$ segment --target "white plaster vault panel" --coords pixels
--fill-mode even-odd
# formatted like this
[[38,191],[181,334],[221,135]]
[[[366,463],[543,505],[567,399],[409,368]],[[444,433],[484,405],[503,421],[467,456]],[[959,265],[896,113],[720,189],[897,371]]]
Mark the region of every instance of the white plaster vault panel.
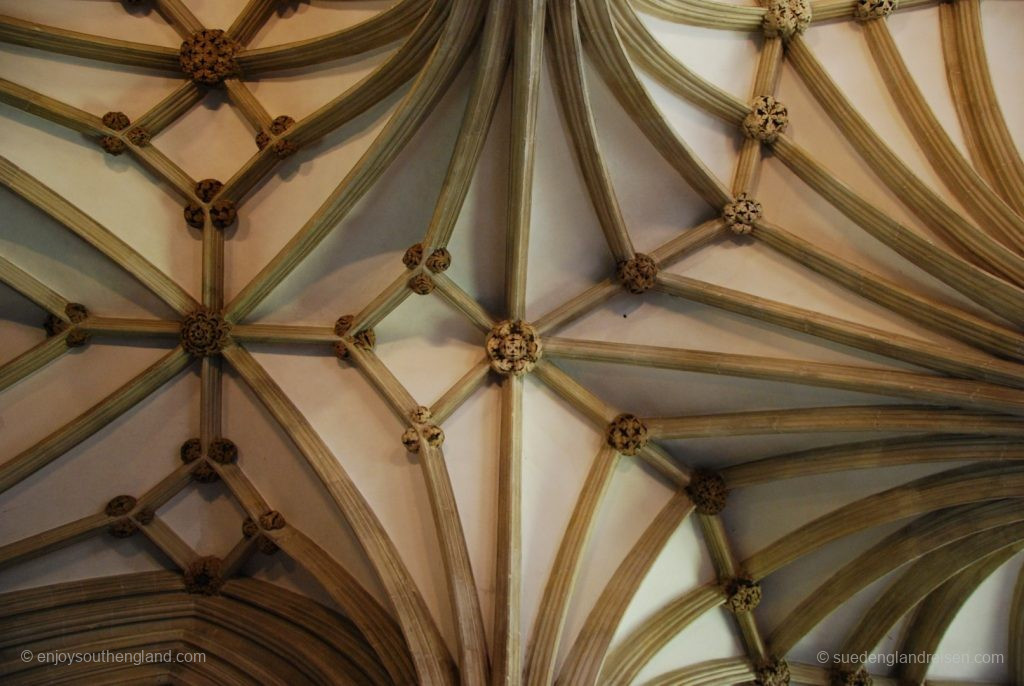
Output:
[[[322,344],[246,346],[307,419],[354,481],[393,541],[454,655],[458,640],[428,494],[418,462],[398,440],[404,428],[362,373]],[[414,136],[366,195],[246,321],[331,327],[338,316],[359,311],[400,274],[402,255],[429,224],[478,65],[475,49]],[[181,198],[128,155],[105,156],[94,140],[2,103],[0,153],[108,228],[196,298],[201,298],[202,233],[184,226]],[[195,364],[121,416],[0,496],[0,546],[100,511],[112,496],[146,491],[177,466],[181,441],[199,434],[199,371]],[[548,51],[540,77],[525,319],[534,320],[614,271],[561,110]],[[521,632],[525,651],[563,533],[603,433],[534,376],[526,377],[524,408]],[[561,337],[861,365],[868,375],[921,368],[655,292],[637,296],[622,292],[559,332]],[[407,83],[368,111],[279,164],[246,198],[225,243],[225,289],[228,302],[289,242],[371,145],[410,89]],[[222,432],[239,446],[242,469],[270,504],[342,564],[383,603],[388,596],[354,536],[302,455],[244,382],[225,364]],[[644,417],[912,401],[789,383],[559,359],[558,365],[608,404]],[[176,340],[102,339],[70,352],[0,393],[0,459],[12,459],[101,400],[172,348]],[[54,290],[103,317],[178,319],[171,309],[116,265],[6,188],[0,192],[0,254]],[[589,58],[584,69],[601,150],[636,249],[644,253],[716,215],[648,142]],[[665,270],[946,346],[957,352],[968,347],[846,291],[760,243],[726,236]],[[495,555],[501,394],[494,376],[444,422],[444,450],[489,640],[494,639]],[[802,477],[736,490],[721,517],[738,561],[840,505],[962,463],[949,461]],[[820,247],[918,292],[978,314],[986,311],[867,235],[768,153],[755,192],[770,220]],[[503,313],[511,96],[507,80],[452,239],[449,277],[492,314]],[[419,402],[429,406],[482,357],[482,333],[436,294],[409,297],[376,327],[376,355]],[[557,656],[560,665],[619,562],[673,493],[669,481],[635,458],[624,458],[616,468],[582,557]],[[176,76],[0,43],[0,77],[96,115],[120,109],[135,118],[182,83]],[[814,24],[803,38],[847,97],[907,165],[957,211],[965,211],[926,159],[884,85],[857,22]],[[787,62],[776,91],[791,113],[788,134],[861,196],[920,235],[936,238],[858,155]],[[214,90],[153,141],[191,177],[228,179],[255,151],[253,130],[222,92]],[[103,534],[0,570],[0,593],[99,576],[176,567],[141,535],[118,541]],[[740,32],[690,26],[641,12],[643,23],[675,58],[741,101],[748,101],[763,38]],[[155,11],[126,13],[120,2],[104,0],[0,0],[0,14],[97,35],[176,48],[180,37]],[[693,514],[672,534],[620,622],[612,651],[666,603],[716,578],[700,527]],[[396,51],[398,41],[369,53],[254,79],[248,86],[269,113],[303,118],[364,78]],[[756,621],[767,638],[804,597],[847,562],[908,522],[904,519],[832,542],[766,578]],[[943,69],[938,7],[928,5],[894,13],[887,24],[928,103],[961,152],[968,152]],[[238,540],[245,513],[223,484],[186,486],[157,515],[200,555],[224,556]],[[1009,606],[1024,558],[1018,552],[976,589],[943,638],[941,653],[1007,653]],[[1024,147],[1024,90],[1018,85],[1024,56],[1024,2],[981,0],[981,11],[993,82],[1018,150]],[[716,469],[790,451],[895,434],[787,434],[661,441],[679,465]],[[735,128],[697,109],[640,69],[641,79],[671,127],[728,186],[742,141]],[[636,675],[635,684],[705,660],[747,656],[732,616],[716,607],[669,641]],[[365,21],[393,2],[311,0],[276,10],[250,44],[257,48],[315,37]],[[787,657],[814,666],[817,651],[838,651],[847,633],[902,570],[867,586],[806,636]],[[0,366],[44,341],[42,309],[0,284]],[[252,557],[240,571],[335,605],[301,565],[280,554]],[[1008,665],[933,666],[928,678],[1011,683]],[[229,26],[245,0],[182,0],[206,26]],[[898,650],[902,623],[895,624],[878,650]]]

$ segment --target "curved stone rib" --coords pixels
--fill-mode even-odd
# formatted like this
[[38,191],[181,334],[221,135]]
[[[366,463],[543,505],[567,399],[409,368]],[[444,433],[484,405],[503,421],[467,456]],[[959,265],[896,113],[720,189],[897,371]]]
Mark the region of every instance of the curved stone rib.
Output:
[[[83,540],[116,522],[121,516],[111,516],[101,511],[4,545],[0,547],[0,568],[7,567],[55,551]],[[154,511],[185,487],[191,481],[191,465],[181,465],[135,501],[135,505],[129,514],[137,514],[144,508]]]
[[861,590],[895,569],[931,551],[992,528],[1024,520],[1019,501],[1013,499],[977,504],[969,504],[929,513],[919,517],[858,556],[833,574],[788,614],[768,641],[772,655],[785,655],[810,631],[835,610]]
[[17,19],[9,16],[0,16],[0,41],[48,51],[136,67],[158,70],[180,75],[181,69],[179,65],[177,48],[162,47],[90,35]]
[[493,623],[492,686],[519,686],[522,682],[523,666],[521,617],[522,563],[522,505],[523,413],[523,376],[508,375],[502,378],[498,462],[496,543],[495,566],[495,594]]
[[307,420],[256,360],[244,349],[236,345],[225,349],[222,353],[279,423],[305,457],[352,528],[387,591],[412,654],[420,680],[426,684],[453,684],[455,679],[454,665],[416,586],[393,544],[371,508],[336,458]]
[[270,129],[274,119],[258,100],[245,82],[236,76],[231,76],[224,79],[222,84],[231,103],[249,124],[252,130],[258,133]]
[[441,449],[421,445],[420,461],[430,500],[437,534],[448,579],[448,584],[459,643],[459,674],[463,683],[487,683],[489,674],[488,652],[481,608],[462,523],[444,454]]
[[258,32],[265,24],[279,4],[277,0],[248,0],[245,6],[239,13],[225,32],[226,35],[241,45],[248,45]]
[[[1019,298],[1014,295],[1016,289],[1000,279],[992,278],[962,261],[954,260],[905,231],[899,236],[892,234],[895,223],[877,212],[821,168],[815,168],[809,157],[786,139],[783,134],[775,145],[776,153],[807,182],[848,215],[878,237],[885,236],[888,243],[898,251],[913,250],[921,260],[906,254],[914,261],[971,297],[984,299],[986,307],[1013,321],[1021,321]],[[646,30],[629,8],[626,0],[615,0],[616,20],[628,47],[641,63],[671,89],[714,115],[736,124],[740,123],[747,112],[747,106],[694,74],[668,54]],[[986,292],[989,286],[1002,292],[1003,297],[993,298]],[[978,288],[978,280],[989,282],[985,287]]]
[[391,616],[341,564],[298,529],[287,524],[283,529],[275,530],[267,534],[281,549],[311,574],[365,636],[395,683],[413,683],[417,677],[413,661],[398,624]]
[[433,0],[402,0],[396,4],[365,21],[332,33],[308,39],[262,48],[244,50],[238,53],[236,60],[247,77],[260,76],[281,70],[316,64],[352,56],[380,48],[410,32],[423,17]]
[[583,553],[591,534],[600,503],[610,483],[620,456],[615,450],[606,447],[599,451],[593,461],[563,536],[545,586],[527,653],[524,683],[528,686],[550,686],[554,681],[556,659]]
[[490,363],[489,358],[485,358],[472,367],[443,394],[430,408],[431,415],[436,424],[440,425],[453,414],[455,410],[477,390],[487,382],[490,370]]
[[[482,615],[462,523],[443,452],[438,448],[429,446],[421,438],[418,454],[433,514],[436,535],[440,545],[446,572],[449,595],[459,640],[459,661],[460,677],[470,683],[487,682],[488,666]],[[354,345],[349,347],[350,358],[391,408],[403,426],[409,424],[411,415],[417,410],[418,403],[373,352]]]
[[634,249],[606,166],[600,148],[582,67],[582,48],[575,0],[551,3],[550,8],[552,50],[556,87],[562,111],[572,137],[577,160],[583,175],[593,205],[610,251],[617,261],[628,260],[634,256]]
[[197,32],[203,29],[203,25],[195,16],[188,7],[183,4],[181,0],[154,0],[155,9],[179,34],[183,38],[188,38]]
[[540,74],[543,64],[543,58],[546,0],[518,0],[514,5],[513,53],[511,78],[512,108],[510,128],[510,150],[505,263],[505,310],[509,319],[522,320],[526,315],[526,292],[527,264],[533,195],[537,116],[540,93]]
[[5,79],[0,79],[0,101],[18,109],[54,122],[66,128],[97,138],[109,134],[100,117],[57,100]]
[[[840,572],[841,578],[849,581],[836,581],[843,588],[835,599],[835,606],[842,602],[843,594],[851,595],[872,579],[864,581],[857,575],[866,570],[873,570],[875,562],[896,566],[923,553],[917,546],[919,541],[927,548],[930,539],[932,547],[950,543],[949,535],[970,540],[978,529],[988,530],[1006,522],[1019,522],[1022,516],[1019,506],[1015,501],[1002,501],[931,513],[894,534]],[[620,646],[613,652],[601,674],[601,683],[620,684],[632,683],[642,668],[673,638],[699,616],[724,601],[724,591],[716,584],[708,584],[678,597],[664,606],[621,641]],[[797,610],[781,625],[785,628],[790,620],[813,627],[833,606],[827,594],[812,594],[805,603],[818,609]],[[770,642],[772,653],[791,643],[789,638],[773,636]],[[892,557],[886,546],[888,542],[897,542],[904,546]],[[965,512],[975,512],[979,515],[972,521],[962,521],[959,515]],[[753,557],[740,565],[756,577],[760,576],[750,565]],[[877,576],[883,575],[887,570],[883,567]],[[827,602],[829,607],[816,607]],[[822,615],[817,621],[812,617]],[[998,483],[998,476],[991,482]],[[834,516],[840,522],[846,520]],[[934,477],[926,477],[922,482]]]
[[[775,96],[780,77],[785,51],[784,38],[778,34],[770,36],[766,33],[755,71],[753,84],[749,94],[751,103],[764,96]],[[754,194],[754,190],[758,187],[758,182],[765,157],[765,148],[758,139],[744,136],[735,164],[731,186],[731,200]]]
[[901,371],[881,370],[858,366],[788,360],[778,358],[641,345],[549,337],[545,339],[545,353],[553,357],[604,363],[627,364],[706,374],[714,374],[824,387],[905,398],[916,401],[975,408],[1017,415],[1024,414],[1024,392],[992,384]]
[[423,122],[440,95],[454,77],[464,55],[471,45],[483,7],[469,0],[455,0],[447,20],[444,33],[429,61],[400,107],[364,155],[331,195],[303,227],[228,305],[226,315],[229,320],[236,321],[245,317],[329,234],[387,168]]
[[675,636],[706,612],[722,604],[725,600],[725,592],[716,584],[707,584],[677,597],[644,621],[639,627],[623,637],[608,657],[600,676],[599,683],[620,686],[633,683],[641,669]]
[[638,77],[615,31],[608,0],[581,0],[582,13],[587,31],[588,46],[602,72],[604,78],[622,106],[655,148],[680,175],[714,210],[718,211],[733,198],[731,192],[710,170],[672,129]]
[[70,321],[66,309],[69,305],[69,301],[46,285],[0,255],[0,282],[4,283],[43,309],[64,322]]
[[1019,388],[1024,387],[1024,372],[1018,364],[1009,363],[989,355],[958,350],[920,339],[867,326],[851,321],[675,274],[658,274],[656,288],[668,294],[760,320],[795,331],[957,376],[980,379]]
[[1012,463],[984,463],[946,471],[907,483],[861,499],[821,516],[762,549],[744,561],[743,567],[756,581],[833,540],[907,516],[968,503],[1019,497],[1024,480],[1024,465]]
[[[210,674],[195,683],[250,684],[252,677],[234,669],[225,672],[219,654],[226,647],[243,653],[272,656],[270,662],[280,667],[279,661],[293,664],[285,670],[302,681],[326,682],[341,676],[355,683],[382,684],[391,683],[365,641],[346,619],[299,595],[254,579],[229,580],[221,589],[221,598],[196,597],[183,592],[180,575],[167,572],[147,572],[53,585],[3,595],[5,606],[18,608],[0,622],[4,635],[12,644],[29,643],[43,650],[70,649],[66,636],[74,634],[82,650],[109,634],[124,649],[128,649],[134,633],[142,643],[135,648],[160,649],[150,643],[160,640],[160,632],[176,628],[189,644],[179,648],[209,652],[209,659],[201,665],[217,665]],[[113,675],[110,681],[97,680],[104,672],[75,673],[76,680],[91,683],[124,683]],[[57,665],[43,665],[47,679],[57,678]],[[257,672],[273,679],[265,665]],[[103,627],[97,628],[96,617],[104,618]]]
[[1019,253],[1024,247],[1024,221],[971,167],[969,163],[959,151],[934,114],[907,68],[885,21],[864,22],[864,32],[870,52],[875,61],[892,96],[919,145],[927,156],[934,170],[944,181],[947,188],[972,213],[980,228],[993,234],[1005,244]]
[[802,148],[790,140],[785,134],[781,134],[774,145],[775,154],[791,171],[858,225],[892,250],[980,305],[1018,325],[1024,323],[1024,292],[1012,284],[945,250],[909,229],[869,203],[836,178]]
[[640,8],[670,21],[718,29],[756,32],[760,30],[765,12],[763,8],[742,6],[734,3],[718,2],[711,0],[631,0]]
[[[339,653],[351,660],[376,684],[388,683],[389,674],[380,664],[387,664],[389,657],[374,653],[363,636],[346,626],[337,627],[338,617],[334,612],[314,602],[310,602],[303,598],[294,598],[295,594],[272,584],[250,583],[257,580],[249,578],[236,578],[228,581],[221,590],[222,595],[261,609],[273,603],[274,614],[302,627],[316,636],[339,644]],[[401,683],[400,679],[390,676],[397,683]]]
[[1010,678],[1015,679],[1019,682],[1024,682],[1024,569],[1022,569],[1017,578],[1010,608],[1010,617],[1008,631],[1008,661]]
[[[857,4],[857,0],[811,0],[813,11],[813,22],[818,23],[837,20],[849,20],[854,14]],[[900,0],[895,11],[903,11],[915,8],[926,7],[937,4],[941,5],[943,0]]]
[[66,341],[72,329],[68,328],[62,332],[47,339],[0,366],[0,391],[4,390],[41,369],[67,352],[71,348]]
[[721,659],[708,661],[671,671],[645,682],[644,686],[722,686],[728,684],[738,684],[749,683],[756,677],[756,673],[748,661],[738,658],[723,658]]
[[[447,10],[446,3],[435,3],[415,30],[396,52],[366,77],[288,129],[288,141],[299,147],[311,143],[328,134],[379,103],[419,72],[430,55],[443,25]],[[267,146],[247,161],[225,184],[217,198],[227,199],[237,203],[273,169],[279,161],[271,146]]]
[[595,603],[566,658],[556,682],[556,686],[596,686],[609,647],[628,606],[640,585],[671,536],[694,508],[686,493],[679,490],[661,510],[620,564]]
[[975,561],[1007,548],[1015,553],[1024,548],[1024,523],[1017,523],[992,529],[979,533],[953,545],[941,548],[922,557],[905,571],[862,616],[843,644],[842,653],[850,655],[871,652],[895,623],[937,587]]
[[160,517],[155,517],[149,524],[140,528],[140,532],[155,545],[166,558],[179,567],[182,572],[186,572],[192,564],[202,557],[168,525]]
[[[930,656],[935,654],[946,631],[960,610],[980,584],[1015,554],[1015,545],[998,550],[971,564],[931,593],[920,604],[904,634],[904,640],[898,652],[907,655],[926,654]],[[928,666],[926,661],[905,664],[900,670],[900,676],[911,683],[924,683]],[[1011,622],[1014,617],[1011,607]]]
[[965,434],[1012,436],[1024,435],[1024,422],[1017,418],[978,412],[909,405],[869,405],[865,406],[818,407],[780,410],[755,411],[699,415],[671,418],[650,418],[646,420],[652,437],[670,439],[726,436],[867,431],[893,431],[931,433],[942,432]]
[[[416,673],[410,653],[397,623],[391,615],[342,565],[295,526],[286,523],[283,527],[271,530],[261,529],[261,533],[307,570],[321,585],[359,629],[373,647],[392,680],[398,684],[415,682]],[[210,464],[251,519],[256,522],[272,508],[236,463],[221,464],[210,460]],[[254,538],[242,541],[251,544],[255,542]]]
[[[622,291],[622,285],[609,277],[593,285],[574,297],[570,298],[535,320],[533,324],[538,333],[542,335],[555,332],[589,313]],[[713,243],[723,235],[724,225],[720,219],[713,219],[683,232],[650,252],[649,255],[661,270],[687,255],[692,254]]]
[[502,90],[509,61],[513,26],[513,4],[506,0],[493,0],[489,5],[481,42],[480,64],[473,82],[449,165],[423,242],[427,248],[447,246],[469,190],[475,168],[481,155]]
[[814,448],[755,460],[726,467],[720,472],[731,489],[740,488],[787,479],[844,471],[946,461],[975,461],[1024,460],[1024,444],[1002,437],[941,435],[876,440]]
[[0,546],[0,569],[46,554],[81,541],[101,531],[111,523],[112,518],[101,512],[84,517],[5,545]]
[[139,281],[179,314],[187,315],[200,305],[184,289],[118,237],[52,190],[5,158],[0,157],[0,183],[56,220],[101,252]]
[[140,116],[133,122],[134,126],[143,130],[150,138],[154,137],[164,130],[188,111],[204,97],[205,91],[192,80],[187,80],[162,99],[150,109]]
[[976,0],[966,0],[956,4],[941,3],[940,8],[940,24],[947,75],[955,106],[971,153],[976,165],[1005,200],[1024,217],[1024,162],[1008,129],[991,79],[981,26],[980,5]]
[[[609,405],[596,396],[551,362],[542,360],[535,369],[534,374],[571,405],[578,410],[602,432],[611,420],[621,413],[615,408]],[[684,487],[688,482],[687,473],[666,453],[653,444],[648,444],[637,455],[676,487]]]
[[613,0],[612,8],[620,38],[627,50],[641,67],[645,69],[668,89],[720,119],[738,126],[748,113],[749,106],[736,97],[701,77],[674,58],[648,30],[630,6],[630,0]]
[[976,348],[1018,361],[1024,360],[1024,337],[1011,328],[967,312],[957,307],[922,296],[900,285],[826,251],[780,227],[766,222],[759,222],[753,236],[781,254],[833,281],[856,295],[867,299],[941,334],[963,341]]
[[494,317],[483,308],[478,301],[467,293],[444,273],[437,273],[430,276],[436,286],[439,294],[458,311],[465,316],[467,320],[484,333],[489,332],[496,322]]
[[59,457],[121,415],[179,373],[189,364],[190,358],[179,346],[91,408],[29,448],[0,465],[0,494]]
[[755,595],[749,597],[757,600],[743,602],[731,595],[737,587],[732,586],[733,581],[745,581],[746,572],[741,569],[729,540],[724,521],[719,515],[701,513],[698,506],[697,520],[700,526],[705,546],[717,578],[729,595],[726,601],[726,607],[740,635],[741,640],[747,655],[752,664],[760,665],[766,663],[769,659],[761,629],[754,612],[761,599],[761,589],[759,585],[747,586],[748,591],[756,589]]
[[[190,81],[159,103],[153,111],[122,132],[107,128],[99,117],[9,81],[0,79],[0,100],[31,114],[54,122],[65,127],[85,134],[101,144],[108,138],[117,141],[146,168],[165,182],[186,201],[194,200],[196,182],[180,167],[150,143],[135,142],[131,134],[137,130],[144,130],[147,141],[201,98],[200,90]],[[156,120],[149,119],[151,114],[160,119]],[[144,126],[148,125],[157,125],[149,130]]]
[[[913,173],[909,167],[899,158],[849,102],[816,58],[801,36],[797,35],[789,42],[786,55],[804,83],[843,133],[845,137],[874,172],[888,187],[899,190],[897,198],[934,231],[952,244],[962,256],[984,266],[990,271],[1019,286],[1024,284],[1024,259],[967,221]],[[1008,216],[1003,216],[1003,222],[994,225],[1003,230],[1020,230],[1019,221],[1010,226]]]

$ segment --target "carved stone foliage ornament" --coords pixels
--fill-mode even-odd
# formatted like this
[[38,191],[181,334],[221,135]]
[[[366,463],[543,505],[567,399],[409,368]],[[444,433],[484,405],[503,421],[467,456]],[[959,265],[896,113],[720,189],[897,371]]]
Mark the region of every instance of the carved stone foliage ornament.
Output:
[[425,261],[425,265],[430,272],[438,273],[446,271],[451,266],[451,254],[447,249],[442,247],[432,251]]
[[221,229],[225,229],[234,224],[237,218],[237,212],[236,207],[233,201],[226,199],[219,199],[210,204],[209,209],[209,214],[212,225],[217,228]]
[[694,504],[696,510],[702,514],[711,515],[717,514],[723,510],[726,504],[727,492],[726,484],[722,476],[714,471],[698,469],[693,472],[687,491]]
[[[423,244],[417,243],[409,247],[403,255],[403,263],[409,270],[414,269],[422,264],[430,271],[436,273],[443,272],[449,268],[451,264],[451,254],[446,248],[440,247],[433,250],[424,258],[425,250]],[[426,293],[433,289],[432,282]]]
[[742,235],[749,234],[753,231],[755,222],[761,219],[763,212],[762,205],[744,192],[739,194],[735,199],[724,206],[722,213],[722,218],[733,233]]
[[644,422],[634,414],[624,413],[614,418],[606,428],[606,440],[609,446],[622,454],[631,456],[636,454],[645,447],[648,441],[648,429]]
[[230,333],[230,325],[221,314],[205,308],[200,308],[191,313],[181,323],[181,343],[186,352],[196,357],[203,357],[219,353],[227,343]]
[[212,556],[205,556],[197,559],[189,565],[184,575],[184,582],[186,591],[193,594],[206,595],[217,595],[225,580],[221,576],[222,562],[219,558]]
[[84,346],[90,338],[88,332],[77,326],[88,318],[89,314],[85,306],[78,303],[68,303],[64,310],[69,322],[52,314],[47,315],[43,325],[48,338],[66,333],[65,340],[65,345],[70,348]]
[[[128,128],[131,124],[130,119],[122,112],[107,112],[102,118],[102,122],[104,126],[115,131],[121,131]],[[120,137],[107,135],[99,139],[100,146],[108,153],[112,155],[119,155],[125,151],[126,145]]]
[[278,551],[278,545],[268,536],[264,532],[282,529],[286,526],[286,522],[282,514],[275,510],[269,510],[259,516],[258,523],[251,518],[247,518],[243,521],[242,530],[244,537],[248,539],[256,538],[256,544],[261,553],[270,555]]
[[426,273],[420,273],[415,275],[408,281],[408,285],[411,291],[418,295],[426,295],[432,292],[435,287],[434,281]]
[[767,143],[773,143],[779,135],[784,132],[788,124],[788,111],[785,105],[778,101],[773,96],[766,95],[755,98],[751,105],[750,110],[742,124],[742,130],[748,138]]
[[267,555],[271,555],[275,553],[279,550],[279,546],[268,536],[263,533],[263,529],[269,529],[269,527],[261,527],[258,523],[251,518],[247,518],[243,521],[242,528],[243,536],[248,539],[255,538],[257,547],[260,552]]
[[518,320],[514,321],[506,320],[495,325],[486,337],[485,346],[490,362],[491,368],[498,373],[519,376],[530,372],[540,359],[542,349],[541,338],[532,325]]
[[205,226],[206,212],[202,206],[196,203],[191,203],[185,206],[183,213],[187,225],[197,229],[201,229]]
[[642,294],[654,286],[658,271],[657,263],[648,255],[641,253],[636,253],[633,258],[618,262],[616,274],[619,281],[628,292],[635,294]]
[[785,660],[770,660],[757,668],[756,673],[756,682],[758,686],[789,686],[791,678],[790,671],[788,664]]
[[340,336],[338,337],[344,336],[349,332],[355,320],[354,315],[343,315],[336,320],[333,328],[335,335]]
[[223,187],[223,183],[217,179],[207,178],[197,182],[195,188],[195,194],[203,203],[208,203],[220,192]]
[[127,115],[119,111],[111,111],[102,116],[102,121],[105,126],[116,131],[121,131],[127,128],[131,125],[131,122]]
[[872,678],[864,668],[850,669],[836,667],[831,670],[830,675],[830,686],[872,686],[873,682]]
[[294,142],[280,137],[295,124],[295,120],[287,115],[282,115],[275,118],[269,127],[269,131],[261,131],[256,137],[256,143],[259,150],[263,150],[273,142],[272,150],[279,159],[283,159],[297,152],[298,147]]
[[[138,529],[138,525],[147,525],[154,519],[155,515],[154,511],[148,507],[139,508],[132,516],[126,516],[137,504],[133,496],[119,496],[108,503],[106,510],[107,516],[115,516],[120,517],[108,526],[108,533],[116,538],[127,538],[133,535]],[[129,499],[120,504],[116,503],[120,499]],[[124,508],[125,503],[129,503],[130,507]],[[111,514],[115,512],[120,512],[120,514]]]
[[[347,359],[350,355],[348,346],[351,344],[366,350],[371,350],[375,346],[376,340],[375,332],[371,329],[364,329],[355,333],[351,338],[351,343],[347,340],[341,340],[337,341],[332,345],[336,356],[340,359]],[[334,329],[334,333],[340,337],[345,337],[351,329],[355,320],[353,315],[344,315],[335,322]]]
[[866,21],[884,18],[890,15],[896,8],[898,4],[898,0],[857,0],[854,10],[854,15],[857,20],[862,21]]
[[231,440],[224,438],[216,438],[211,440],[207,451],[209,459],[220,464],[230,464],[236,461],[238,457],[238,448]]
[[439,427],[433,424],[425,424],[420,427],[418,431],[416,427],[409,427],[402,435],[401,439],[403,444],[410,453],[418,453],[420,450],[420,435],[430,447],[439,447],[443,444],[445,436],[443,430]]
[[770,37],[778,36],[787,39],[798,33],[803,33],[810,24],[812,16],[812,10],[809,0],[770,0],[766,9],[763,25],[765,34]]
[[239,70],[235,57],[241,46],[226,35],[222,29],[204,29],[197,32],[182,42],[179,52],[179,63],[183,72],[196,82],[205,85],[217,85],[226,78],[237,74]]
[[237,220],[237,211],[235,203],[229,199],[216,197],[223,187],[223,183],[216,179],[204,179],[196,183],[194,193],[201,203],[194,202],[187,205],[184,210],[184,216],[187,224],[194,228],[203,229],[208,212],[212,226],[221,229],[225,229],[231,226]]
[[151,138],[150,134],[146,130],[139,126],[135,126],[127,131],[125,135],[133,145],[140,146],[146,145],[150,142]]
[[410,270],[419,266],[423,260],[424,248],[421,243],[416,243],[409,247],[405,252],[403,256],[403,264]]
[[746,577],[736,577],[725,584],[725,589],[728,595],[725,604],[728,609],[734,613],[750,612],[759,605],[762,597],[762,590],[758,583]]
[[191,472],[191,476],[196,482],[203,483],[211,483],[219,480],[219,475],[212,465],[204,458],[202,448],[202,441],[198,438],[190,438],[183,443],[180,449],[179,453],[181,461],[186,464],[195,464]]

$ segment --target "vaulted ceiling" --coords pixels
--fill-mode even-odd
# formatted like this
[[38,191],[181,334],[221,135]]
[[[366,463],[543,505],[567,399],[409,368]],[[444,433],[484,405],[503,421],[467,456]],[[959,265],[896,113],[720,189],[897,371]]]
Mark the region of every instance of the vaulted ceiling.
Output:
[[[0,607],[0,671],[6,683],[833,684],[1024,683],[1024,391],[1024,128],[1024,93],[1018,84],[1024,4],[1007,0],[781,0],[733,5],[719,0],[0,0]],[[108,650],[203,652],[203,663],[46,665],[41,654]]]

